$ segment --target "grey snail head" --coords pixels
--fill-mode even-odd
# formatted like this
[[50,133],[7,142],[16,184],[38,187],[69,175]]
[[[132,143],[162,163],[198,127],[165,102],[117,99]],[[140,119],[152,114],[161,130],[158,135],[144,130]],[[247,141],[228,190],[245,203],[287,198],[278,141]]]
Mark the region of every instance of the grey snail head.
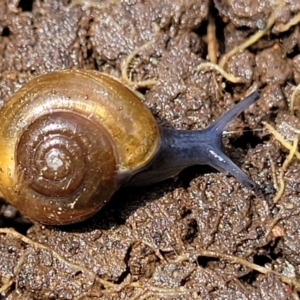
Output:
[[18,90],[4,106],[0,112],[0,145],[1,149],[0,162],[0,189],[6,199],[29,218],[45,224],[58,225],[75,223],[84,220],[99,211],[117,190],[124,184],[145,185],[166,179],[176,175],[186,167],[199,164],[208,164],[220,171],[230,173],[248,188],[255,189],[255,183],[222,152],[222,132],[231,121],[259,97],[259,93],[255,92],[236,105],[213,124],[204,130],[192,131],[177,130],[160,127],[150,112],[133,92],[118,81],[108,75],[93,71],[66,70],[37,77]]

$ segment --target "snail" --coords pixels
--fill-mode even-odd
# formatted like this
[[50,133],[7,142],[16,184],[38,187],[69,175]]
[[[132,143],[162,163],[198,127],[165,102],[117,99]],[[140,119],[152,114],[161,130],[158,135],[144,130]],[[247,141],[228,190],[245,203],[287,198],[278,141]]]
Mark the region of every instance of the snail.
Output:
[[207,164],[224,173],[231,173],[239,181],[252,190],[257,185],[222,152],[222,132],[234,118],[260,97],[257,90],[237,104],[206,129],[192,131],[167,128],[158,125],[151,113],[135,93],[111,76],[95,71],[64,70],[48,74],[35,78],[19,89],[3,107],[0,112],[0,189],[6,199],[28,218],[49,225],[59,225],[75,223],[83,220],[98,212],[122,185],[148,185],[175,176],[187,166]]

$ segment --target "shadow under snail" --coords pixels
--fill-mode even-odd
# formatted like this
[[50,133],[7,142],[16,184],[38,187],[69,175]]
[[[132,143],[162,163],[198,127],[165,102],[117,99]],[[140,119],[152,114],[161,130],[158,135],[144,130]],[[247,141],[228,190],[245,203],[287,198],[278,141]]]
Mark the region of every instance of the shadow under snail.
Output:
[[79,222],[96,213],[122,185],[148,185],[175,176],[187,166],[207,164],[224,173],[229,173],[248,188],[254,189],[256,184],[222,152],[222,132],[234,118],[260,97],[258,92],[253,93],[237,104],[206,129],[193,131],[172,129],[159,126],[151,113],[131,90],[110,76],[96,71],[87,71],[65,70],[44,75],[33,79],[16,92],[0,111],[0,189],[6,199],[27,217],[45,224],[59,225]]

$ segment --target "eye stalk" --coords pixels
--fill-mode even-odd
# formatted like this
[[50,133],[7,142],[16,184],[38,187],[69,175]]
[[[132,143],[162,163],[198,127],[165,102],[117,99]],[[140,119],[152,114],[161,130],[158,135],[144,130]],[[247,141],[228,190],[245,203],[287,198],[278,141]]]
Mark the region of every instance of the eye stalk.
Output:
[[232,121],[242,112],[257,100],[258,100],[260,95],[258,91],[255,91],[237,104],[224,114],[214,123],[205,129],[192,131],[186,130],[178,130],[167,128],[161,128],[161,137],[160,148],[150,167],[146,170],[135,175],[129,183],[131,185],[136,185],[151,184],[164,179],[176,176],[184,169],[190,166],[197,165],[208,165],[225,174],[231,174],[240,182],[249,189],[253,190],[257,188],[257,184],[244,173],[230,158],[226,156],[222,150],[222,136],[223,132]]

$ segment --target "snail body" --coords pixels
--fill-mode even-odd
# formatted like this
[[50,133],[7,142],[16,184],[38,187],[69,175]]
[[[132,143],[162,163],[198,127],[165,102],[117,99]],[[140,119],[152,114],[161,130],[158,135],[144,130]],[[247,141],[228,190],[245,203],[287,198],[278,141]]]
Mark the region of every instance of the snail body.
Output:
[[208,164],[225,173],[230,173],[249,188],[254,188],[255,183],[222,152],[222,132],[229,122],[258,98],[258,92],[254,93],[236,105],[207,129],[199,131],[189,131],[169,129],[158,126],[152,114],[132,91],[110,76],[94,71],[65,70],[44,75],[32,80],[16,92],[0,111],[0,189],[6,199],[29,218],[45,224],[61,225],[82,221],[97,212],[122,185],[140,185],[153,183],[176,175],[186,167],[197,164]]

